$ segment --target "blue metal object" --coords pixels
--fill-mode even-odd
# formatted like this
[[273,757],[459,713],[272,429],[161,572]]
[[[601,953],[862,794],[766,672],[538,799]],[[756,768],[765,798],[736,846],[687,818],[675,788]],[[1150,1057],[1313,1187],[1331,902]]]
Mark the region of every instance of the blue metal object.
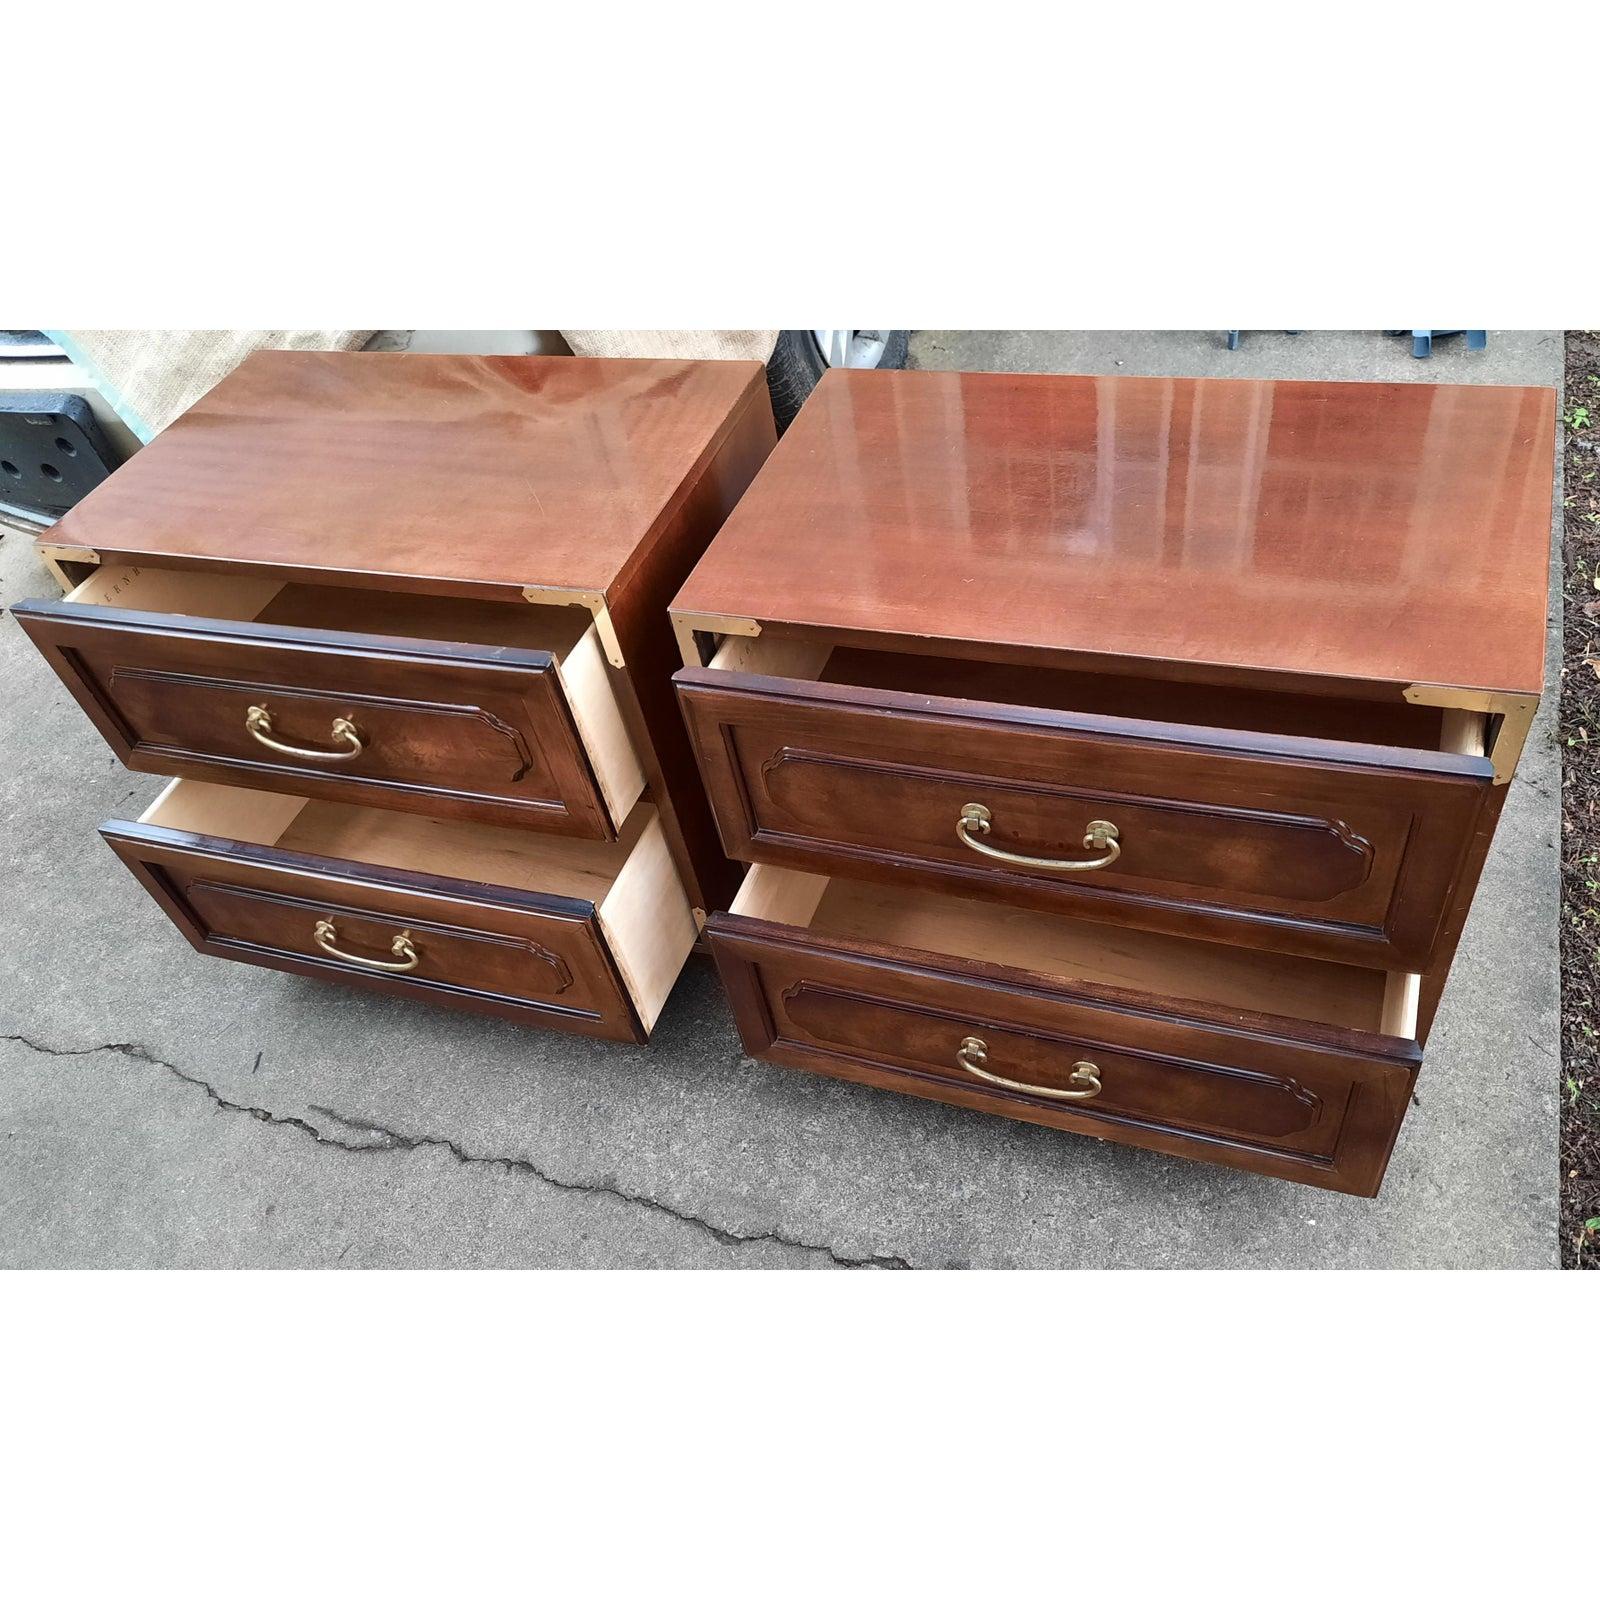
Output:
[[[1231,351],[1237,351],[1240,346],[1242,330],[1228,330],[1226,334],[1227,348]],[[1291,336],[1297,336],[1301,330],[1284,330]]]
[[1413,356],[1418,359],[1425,359],[1431,356],[1433,339],[1453,336],[1457,333],[1463,333],[1467,350],[1481,350],[1486,348],[1487,335],[1485,330],[1411,330],[1413,345]]

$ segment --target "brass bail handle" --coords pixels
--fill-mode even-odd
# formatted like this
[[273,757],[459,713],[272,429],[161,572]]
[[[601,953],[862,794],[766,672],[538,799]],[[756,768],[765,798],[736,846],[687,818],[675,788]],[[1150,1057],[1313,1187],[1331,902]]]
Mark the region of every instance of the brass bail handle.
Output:
[[1110,821],[1096,820],[1089,823],[1083,841],[1084,848],[1107,850],[1107,854],[1094,859],[1080,861],[1030,856],[1008,851],[983,842],[983,837],[991,832],[992,812],[980,803],[969,803],[963,807],[955,826],[957,836],[963,844],[984,856],[1011,864],[1060,872],[1084,872],[1102,869],[1114,863],[1120,855],[1119,829]]
[[419,963],[420,956],[408,933],[403,932],[394,936],[391,945],[392,954],[399,959],[388,961],[359,955],[338,948],[336,944],[337,931],[332,921],[324,918],[317,921],[314,931],[314,943],[325,953],[350,964],[369,969],[388,972],[406,972],[415,969]]
[[1010,1080],[985,1070],[988,1054],[986,1043],[980,1038],[969,1036],[963,1039],[956,1053],[957,1063],[968,1073],[991,1084],[1039,1097],[1057,1100],[1080,1101],[1094,1098],[1102,1092],[1100,1068],[1094,1063],[1083,1059],[1075,1063],[1067,1082],[1077,1087],[1057,1089]]
[[342,761],[351,760],[363,753],[364,743],[352,721],[342,715],[333,719],[330,737],[337,743],[345,743],[346,748],[329,750],[298,746],[282,742],[274,737],[270,711],[267,706],[259,704],[248,707],[245,723],[246,729],[257,742],[275,751],[302,759],[325,761]]

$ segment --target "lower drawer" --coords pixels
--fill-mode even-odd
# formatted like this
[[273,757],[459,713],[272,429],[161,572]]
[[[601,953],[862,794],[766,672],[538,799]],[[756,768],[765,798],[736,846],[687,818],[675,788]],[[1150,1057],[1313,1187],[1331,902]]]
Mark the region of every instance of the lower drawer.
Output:
[[648,1035],[696,938],[693,919],[653,808],[638,805],[615,842],[592,842],[207,784],[178,779],[136,823],[107,823],[101,832],[198,951],[413,996],[472,1010],[609,1038],[641,1040]]
[[1212,944],[938,895],[756,866],[729,913],[713,915],[706,930],[747,1048],[755,1055],[850,1080],[1077,1132],[1362,1195],[1376,1194],[1421,1062],[1415,1039],[1416,977]]

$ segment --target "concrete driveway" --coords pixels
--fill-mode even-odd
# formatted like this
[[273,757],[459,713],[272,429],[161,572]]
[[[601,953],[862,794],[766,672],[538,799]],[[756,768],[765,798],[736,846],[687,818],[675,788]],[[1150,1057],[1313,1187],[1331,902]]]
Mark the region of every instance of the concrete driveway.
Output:
[[[10,1266],[677,1266],[681,1267],[1554,1266],[1556,1255],[1558,765],[1548,699],[1511,796],[1381,1199],[1369,1202],[1200,1166],[745,1061],[710,966],[693,962],[647,1051],[570,1039],[196,956],[94,834],[103,818],[136,816],[163,781],[124,772],[9,617],[0,622],[0,789],[7,865],[0,928],[0,1260]],[[914,360],[927,367],[1559,384],[1560,335],[1492,333],[1486,353],[1447,341],[1427,363],[1378,334],[1252,334],[1230,355],[1217,333],[926,334],[913,337]],[[0,602],[52,593],[22,534],[0,542]]]

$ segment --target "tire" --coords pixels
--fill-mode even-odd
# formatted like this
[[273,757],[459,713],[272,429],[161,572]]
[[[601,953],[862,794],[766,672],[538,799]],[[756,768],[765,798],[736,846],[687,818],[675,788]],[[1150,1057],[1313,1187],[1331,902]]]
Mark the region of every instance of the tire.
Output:
[[[781,436],[828,366],[811,330],[785,330],[780,333],[767,367],[769,386],[777,430]],[[899,369],[905,366],[908,353],[908,331],[889,331],[882,356],[876,365],[881,369]]]

